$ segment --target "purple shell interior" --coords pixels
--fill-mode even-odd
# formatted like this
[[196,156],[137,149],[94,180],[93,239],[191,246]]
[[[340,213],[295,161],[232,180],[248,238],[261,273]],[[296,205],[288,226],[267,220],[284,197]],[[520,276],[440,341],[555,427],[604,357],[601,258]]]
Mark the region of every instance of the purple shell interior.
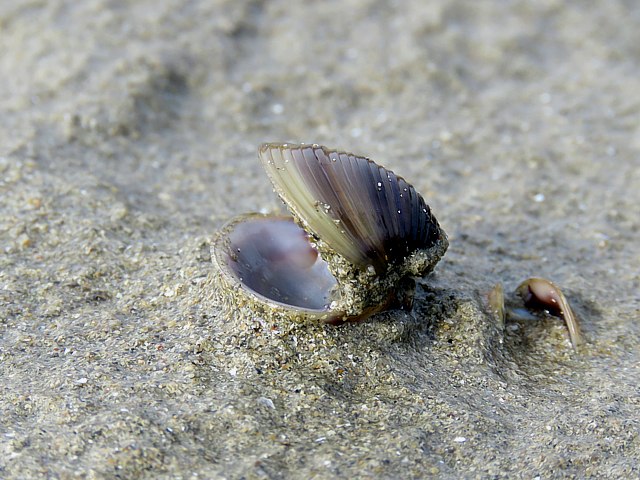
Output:
[[323,260],[310,242],[307,233],[290,218],[264,216],[237,223],[229,235],[228,264],[231,270],[244,285],[258,294],[271,300],[287,305],[314,310],[327,310],[332,300],[332,292],[337,282],[328,269],[327,263]]

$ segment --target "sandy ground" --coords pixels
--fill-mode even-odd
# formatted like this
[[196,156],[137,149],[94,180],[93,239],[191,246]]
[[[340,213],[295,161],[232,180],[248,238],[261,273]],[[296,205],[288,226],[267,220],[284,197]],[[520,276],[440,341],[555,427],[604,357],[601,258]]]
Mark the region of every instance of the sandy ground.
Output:
[[[640,8],[636,1],[348,1],[306,2],[232,0],[181,2],[87,0],[0,2],[0,478],[458,478],[638,478],[640,474],[640,241],[640,28]],[[410,180],[425,197],[451,240],[451,248],[432,276],[420,281],[414,312],[381,314],[361,324],[338,327],[285,325],[270,333],[222,313],[211,296],[210,236],[231,216],[249,211],[275,211],[282,208],[256,158],[256,148],[264,141],[316,142],[370,156]],[[588,345],[574,353],[560,320],[509,321],[504,329],[486,312],[485,295],[497,281],[509,292],[528,275],[547,276],[563,287],[581,321]]]

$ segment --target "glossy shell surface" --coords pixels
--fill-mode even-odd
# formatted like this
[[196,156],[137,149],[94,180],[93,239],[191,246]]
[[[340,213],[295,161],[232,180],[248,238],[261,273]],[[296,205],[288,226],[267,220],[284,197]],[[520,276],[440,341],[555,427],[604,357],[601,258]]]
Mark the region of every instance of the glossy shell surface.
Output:
[[224,226],[215,238],[212,245],[213,261],[220,275],[221,288],[229,295],[237,296],[233,302],[268,306],[271,312],[290,313],[300,318],[329,321],[342,316],[341,312],[330,310],[337,294],[335,290],[337,283],[335,278],[330,272],[327,264],[320,256],[309,240],[308,234],[289,217],[254,214],[248,214],[235,218]]
[[441,236],[440,228],[421,195],[400,176],[364,157],[329,149],[318,145],[265,144],[260,148],[259,156],[277,192],[293,213],[308,230],[321,239],[346,260],[358,266],[372,265],[378,273],[384,272],[389,264],[398,264],[414,251],[431,247]]
[[316,145],[264,144],[259,150],[259,157],[276,191],[293,216],[249,214],[235,218],[222,228],[213,241],[212,250],[221,302],[233,313],[249,316],[256,314],[298,320],[319,320],[335,323],[360,319],[403,302],[413,294],[406,291],[408,277],[425,275],[433,269],[448,247],[447,238],[421,195],[401,177],[366,158]]

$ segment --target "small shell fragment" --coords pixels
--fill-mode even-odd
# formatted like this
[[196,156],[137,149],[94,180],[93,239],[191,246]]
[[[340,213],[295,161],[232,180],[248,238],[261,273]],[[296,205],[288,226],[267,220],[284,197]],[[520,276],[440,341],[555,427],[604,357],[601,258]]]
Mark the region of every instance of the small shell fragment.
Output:
[[517,287],[516,292],[523,300],[526,307],[531,309],[538,310],[542,309],[547,311],[552,315],[562,318],[566,323],[572,345],[574,349],[583,344],[584,340],[580,330],[578,321],[571,308],[567,299],[559,287],[547,279],[533,277],[524,281]]
[[488,294],[488,302],[491,312],[495,317],[500,327],[503,328],[505,324],[506,316],[505,306],[504,299],[504,291],[503,287],[501,283],[497,283]]

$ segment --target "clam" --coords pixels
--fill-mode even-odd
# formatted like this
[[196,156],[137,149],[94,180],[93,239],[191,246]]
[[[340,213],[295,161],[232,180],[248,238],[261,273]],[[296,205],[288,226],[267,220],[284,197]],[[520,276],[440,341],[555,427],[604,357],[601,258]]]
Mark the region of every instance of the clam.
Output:
[[317,145],[263,144],[259,150],[259,158],[277,193],[291,212],[291,216],[248,214],[232,219],[218,233],[212,242],[212,258],[217,271],[216,279],[220,302],[231,312],[247,316],[275,316],[297,321],[322,321],[336,324],[365,318],[371,314],[395,307],[410,305],[415,285],[412,278],[424,276],[433,269],[448,247],[447,237],[420,194],[400,176],[366,158]]

